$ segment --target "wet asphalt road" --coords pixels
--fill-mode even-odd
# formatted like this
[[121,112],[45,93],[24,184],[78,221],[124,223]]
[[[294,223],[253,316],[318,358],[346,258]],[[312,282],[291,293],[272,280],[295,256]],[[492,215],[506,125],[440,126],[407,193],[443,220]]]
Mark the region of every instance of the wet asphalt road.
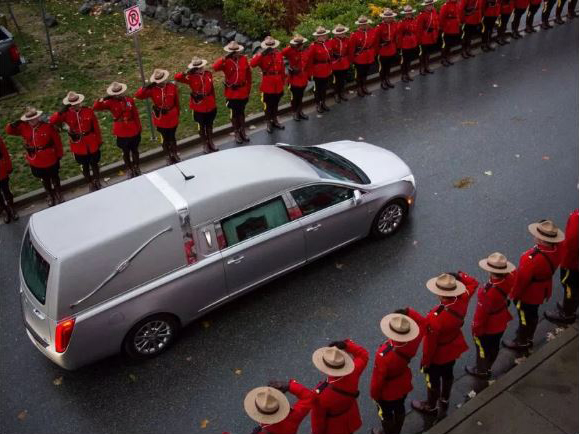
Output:
[[[381,316],[408,304],[425,313],[436,302],[423,285],[427,279],[443,271],[461,269],[483,279],[484,274],[475,267],[479,258],[498,249],[514,260],[532,243],[526,224],[547,217],[564,226],[569,211],[578,205],[579,25],[578,21],[536,34],[489,54],[482,54],[425,78],[417,77],[407,90],[399,83],[391,91],[374,90],[374,96],[348,102],[332,109],[329,115],[298,124],[288,121],[285,130],[269,137],[262,131],[252,136],[252,143],[312,144],[342,139],[360,139],[391,149],[408,163],[418,180],[417,206],[408,224],[394,238],[380,242],[364,240],[280,279],[212,313],[183,330],[180,339],[168,353],[152,361],[138,365],[116,356],[74,372],[65,372],[44,358],[28,340],[22,324],[17,292],[17,250],[26,222],[0,226],[1,337],[0,344],[0,432],[5,433],[109,433],[124,432],[157,433],[250,432],[254,425],[245,415],[241,406],[245,392],[272,379],[296,378],[312,388],[321,377],[311,365],[311,352],[331,340],[350,337],[373,351],[382,340],[378,325]],[[370,365],[362,379],[360,401],[365,431],[378,422],[368,392]],[[424,383],[417,375],[411,397],[423,396]],[[464,177],[472,177],[471,188],[456,189],[452,183]],[[457,373],[471,356],[470,352],[459,362]],[[555,300],[561,295],[557,285]]]

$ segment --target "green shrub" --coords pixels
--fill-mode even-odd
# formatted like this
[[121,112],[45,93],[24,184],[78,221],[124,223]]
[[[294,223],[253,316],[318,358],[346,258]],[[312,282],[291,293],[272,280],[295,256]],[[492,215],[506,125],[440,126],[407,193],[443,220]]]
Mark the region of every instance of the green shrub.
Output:
[[223,0],[183,0],[183,5],[190,7],[193,12],[202,12],[210,9],[223,8]]
[[254,39],[259,39],[265,36],[275,29],[282,27],[286,10],[282,0],[247,0],[243,2],[236,0],[223,0],[223,10],[225,19],[230,23],[234,25],[237,30]]

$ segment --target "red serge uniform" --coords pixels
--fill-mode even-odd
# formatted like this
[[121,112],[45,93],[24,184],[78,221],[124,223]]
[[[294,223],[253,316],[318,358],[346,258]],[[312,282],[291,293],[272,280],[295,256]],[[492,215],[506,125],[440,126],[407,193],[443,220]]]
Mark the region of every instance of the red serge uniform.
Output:
[[0,136],[0,181],[6,180],[12,172],[13,170],[11,159],[4,141]]
[[557,245],[550,247],[537,245],[525,252],[520,258],[517,275],[514,287],[511,293],[512,300],[519,300],[523,303],[533,305],[539,305],[550,298],[552,293],[552,277],[554,273],[559,266],[561,253]]
[[311,422],[313,434],[350,434],[361,428],[362,422],[357,401],[359,379],[368,362],[369,356],[368,352],[362,347],[347,339],[345,351],[352,355],[355,367],[353,372],[343,377],[330,377],[315,388],[316,395],[312,409]]
[[514,1],[512,0],[499,0],[500,6],[500,14],[503,15],[510,15],[512,12],[514,8]]
[[482,17],[482,4],[484,0],[462,0],[461,2],[460,11],[461,21],[465,24],[476,26],[480,24]]
[[527,9],[530,4],[530,0],[514,0],[514,8],[523,10]]
[[418,28],[416,20],[412,18],[406,18],[398,23],[397,42],[397,47],[403,50],[413,49],[418,46]]
[[484,0],[482,12],[483,16],[488,17],[497,17],[500,15],[501,9],[501,5],[498,0]]
[[252,77],[251,75],[251,71],[247,57],[242,55],[238,60],[231,57],[223,57],[218,59],[213,65],[213,69],[216,71],[222,71],[225,76],[225,89],[224,94],[226,99],[234,100],[237,99],[241,100],[248,99],[250,94]]
[[332,70],[337,71],[348,70],[350,67],[349,51],[350,41],[348,38],[343,38],[335,37],[329,41],[330,46],[330,50],[332,57]]
[[283,93],[285,80],[285,67],[282,53],[274,49],[266,54],[258,53],[251,59],[250,66],[254,68],[259,67],[262,72],[262,79],[260,89],[263,93],[274,94],[278,94]]
[[97,111],[102,111],[106,110],[110,111],[113,117],[113,134],[118,137],[133,137],[139,135],[141,132],[141,123],[138,111],[133,98],[123,96],[118,99],[114,97],[110,97],[107,99],[99,100],[95,101],[93,108]]
[[478,281],[465,273],[459,272],[459,280],[466,285],[467,290],[453,301],[449,302],[445,301],[430,311],[426,318],[425,325],[425,331],[422,362],[420,366],[430,366],[431,364],[442,365],[454,361],[464,352],[469,348],[465,340],[461,329],[468,309],[468,304],[478,285]]
[[323,42],[315,41],[309,48],[308,58],[313,78],[327,78],[332,74],[331,55],[331,42],[327,40]]
[[308,65],[307,52],[306,50],[299,50],[292,46],[288,46],[283,49],[281,53],[289,61],[289,72],[288,83],[294,87],[306,87],[309,79],[309,73],[307,70]]
[[431,45],[437,43],[440,26],[439,20],[439,16],[436,10],[434,8],[429,11],[423,10],[417,18],[417,22],[419,34],[419,43],[422,45]]
[[175,74],[174,79],[178,82],[186,84],[190,87],[191,93],[189,102],[189,106],[193,111],[204,113],[210,112],[216,109],[215,93],[213,83],[212,73],[208,71],[201,72],[179,73]]
[[477,294],[478,301],[472,325],[472,334],[477,337],[494,334],[503,333],[507,327],[509,321],[513,319],[508,309],[508,298],[515,283],[516,270],[511,273],[507,274],[500,278],[491,277],[490,281],[483,287],[479,288]]
[[293,379],[289,381],[289,392],[298,398],[298,400],[292,407],[288,416],[282,421],[271,425],[263,424],[261,425],[262,431],[254,431],[255,434],[296,434],[302,421],[307,415],[311,409],[314,396],[313,392],[302,385]]
[[176,85],[172,83],[155,84],[139,88],[135,94],[135,98],[142,100],[149,98],[153,101],[153,123],[156,127],[169,129],[178,127],[180,110],[178,90]]
[[565,232],[565,239],[561,245],[560,250],[561,259],[560,263],[560,267],[566,269],[566,270],[579,271],[579,210],[575,209],[570,215],[567,222]]
[[375,37],[376,51],[379,56],[384,57],[390,57],[396,55],[397,53],[396,41],[398,29],[398,23],[394,22],[385,23],[383,22],[376,27],[375,32]]
[[415,355],[420,345],[423,335],[423,324],[424,318],[414,310],[409,308],[407,314],[419,324],[421,331],[415,339],[406,343],[399,343],[389,339],[379,347],[375,357],[374,368],[372,373],[370,395],[374,401],[392,401],[400,399],[404,397],[413,389],[412,384],[412,374],[408,364]]
[[63,123],[67,124],[69,128],[70,148],[73,153],[79,155],[95,154],[99,149],[102,142],[100,127],[96,116],[93,109],[82,107],[78,111],[71,107],[63,113],[55,112],[50,118],[49,123],[55,125],[59,125]]
[[20,136],[24,139],[26,148],[26,159],[29,165],[36,168],[47,168],[55,166],[63,155],[63,150],[60,136],[54,127],[48,123],[42,122],[33,127],[27,122],[20,121],[17,126],[14,127],[8,124],[5,129],[7,134],[16,136]]
[[349,53],[350,61],[356,64],[366,65],[374,63],[375,58],[375,33],[374,29],[363,30],[359,29],[352,33],[350,40]]
[[443,33],[450,35],[456,35],[460,33],[461,20],[460,15],[459,6],[458,2],[447,1],[440,9],[440,25]]

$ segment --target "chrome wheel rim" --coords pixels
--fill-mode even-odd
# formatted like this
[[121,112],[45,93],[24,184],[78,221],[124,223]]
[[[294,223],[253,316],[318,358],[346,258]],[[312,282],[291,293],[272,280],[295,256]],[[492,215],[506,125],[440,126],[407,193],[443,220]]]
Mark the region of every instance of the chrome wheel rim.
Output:
[[144,324],[137,332],[133,342],[135,350],[140,354],[145,355],[150,355],[155,354],[163,350],[170,342],[174,333],[172,326],[168,322],[161,320],[156,320]]
[[396,230],[402,221],[404,213],[403,209],[400,205],[396,204],[390,204],[384,209],[382,211],[378,219],[377,228],[379,232],[385,235],[390,234]]

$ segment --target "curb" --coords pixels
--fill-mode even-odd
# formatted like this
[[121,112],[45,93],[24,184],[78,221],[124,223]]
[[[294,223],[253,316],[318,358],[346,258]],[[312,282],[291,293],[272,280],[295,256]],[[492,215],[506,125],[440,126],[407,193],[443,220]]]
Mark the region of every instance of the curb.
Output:
[[468,401],[459,409],[450,414],[427,431],[424,434],[446,434],[451,432],[452,430],[518,381],[524,377],[562,348],[578,337],[579,333],[575,326],[570,326],[558,335],[556,339],[544,345],[536,352],[529,356],[524,363],[513,368],[505,374],[498,378],[494,384],[486,388],[482,391],[474,398]]
[[[18,209],[36,201],[41,200],[45,197],[45,190],[41,188],[14,198],[14,203]],[[161,146],[142,152],[140,158],[141,164],[149,162],[158,159],[164,159],[164,152]],[[61,186],[63,193],[75,188],[86,184],[83,175],[78,175],[62,181]],[[124,168],[124,162],[121,160],[102,167],[100,171],[101,178],[113,175]],[[178,140],[177,145],[179,150],[192,146],[201,145],[202,141],[199,135],[194,135]],[[214,129],[214,138],[218,139],[228,134],[234,130],[232,124],[225,124]],[[248,115],[246,121],[248,126],[262,123],[266,120],[263,112]],[[304,107],[311,107],[314,103],[314,95],[304,96],[303,103]],[[288,113],[292,110],[290,104],[285,104],[279,107],[278,114],[283,115]],[[367,82],[371,84],[379,82],[379,73],[375,73],[368,76]],[[430,65],[438,62],[441,58],[441,52],[436,52],[430,59]],[[391,77],[396,77],[400,75],[400,66],[391,69]],[[481,45],[481,38],[473,39],[471,47],[476,48]],[[345,85],[345,89],[350,90],[356,87],[356,83],[352,82]],[[453,55],[460,54],[461,50],[460,46],[450,52]],[[330,97],[334,95],[334,90],[330,87],[326,96]],[[414,61],[410,66],[415,67],[420,62]],[[539,28],[540,24],[533,26]],[[554,18],[549,21],[554,23]]]

